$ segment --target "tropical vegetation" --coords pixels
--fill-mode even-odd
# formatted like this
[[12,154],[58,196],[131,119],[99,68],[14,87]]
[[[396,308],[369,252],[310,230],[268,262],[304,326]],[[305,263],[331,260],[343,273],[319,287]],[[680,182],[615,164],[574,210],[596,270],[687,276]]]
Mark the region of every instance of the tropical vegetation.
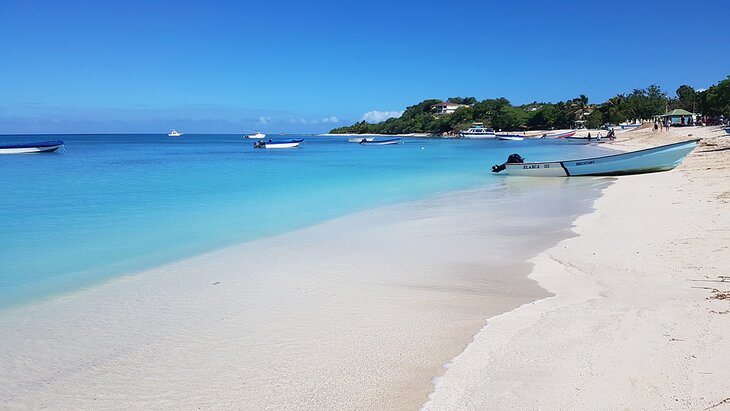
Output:
[[474,122],[482,122],[486,126],[501,130],[561,129],[574,127],[576,121],[583,121],[587,128],[597,128],[606,123],[617,124],[628,121],[651,119],[672,109],[679,108],[709,116],[730,116],[730,76],[705,90],[699,91],[687,85],[680,86],[676,91],[676,96],[670,96],[656,84],[624,94],[619,94],[600,104],[590,104],[587,96],[581,95],[573,99],[556,103],[538,102],[514,106],[504,97],[479,101],[474,97],[452,97],[446,101],[465,105],[448,114],[436,115],[433,107],[442,101],[438,99],[429,99],[408,107],[400,117],[373,124],[364,121],[331,130],[331,133],[361,134],[365,133],[382,134],[430,133],[437,134],[452,134],[467,128]]

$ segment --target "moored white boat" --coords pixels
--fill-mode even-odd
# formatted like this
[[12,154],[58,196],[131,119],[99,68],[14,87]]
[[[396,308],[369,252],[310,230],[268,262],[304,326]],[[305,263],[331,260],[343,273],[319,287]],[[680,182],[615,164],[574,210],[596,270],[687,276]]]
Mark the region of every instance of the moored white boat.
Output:
[[175,129],[172,129],[168,134],[169,137],[178,137],[183,135],[184,133],[179,132]]
[[564,161],[526,162],[518,155],[512,154],[505,164],[492,166],[492,171],[496,173],[503,171],[506,175],[520,176],[562,177],[571,176],[612,176],[647,173],[671,170],[680,164],[685,157],[697,146],[699,139],[698,139],[630,152],[583,159]]
[[359,143],[363,141],[367,141],[370,142],[374,140],[374,137],[350,137],[352,138],[348,138],[348,142],[353,143]]
[[496,134],[493,128],[485,128],[482,123],[475,123],[468,129],[460,132],[459,136],[466,138],[495,138]]
[[629,129],[636,128],[641,126],[641,124],[620,124],[621,129]]
[[244,134],[244,138],[251,139],[262,139],[266,137],[266,134],[260,132],[260,131],[255,131],[253,134],[245,135]]
[[275,141],[271,140],[267,141],[261,140],[254,143],[253,146],[255,148],[264,148],[268,149],[283,148],[294,148],[299,146],[304,140],[302,139],[291,139],[287,140],[281,140]]
[[18,154],[41,153],[53,152],[64,146],[64,142],[61,140],[57,140],[53,141],[49,141],[25,143],[9,144],[0,144],[0,154]]
[[507,134],[503,135],[497,134],[496,137],[498,140],[513,141],[520,141],[524,140],[524,136],[516,135],[511,135]]
[[392,138],[394,139],[380,140],[362,141],[358,144],[369,146],[373,146],[390,145],[398,144],[400,142],[401,138]]

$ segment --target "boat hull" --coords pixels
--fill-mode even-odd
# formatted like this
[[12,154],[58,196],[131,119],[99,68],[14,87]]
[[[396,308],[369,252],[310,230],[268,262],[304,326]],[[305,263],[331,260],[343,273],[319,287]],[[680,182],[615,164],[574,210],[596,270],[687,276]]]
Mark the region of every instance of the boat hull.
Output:
[[360,144],[366,146],[375,146],[390,145],[394,145],[399,143],[401,139],[399,138],[394,138],[396,139],[383,140],[375,141],[377,140],[367,141],[361,141]]
[[264,148],[270,149],[287,148],[293,148],[297,147],[301,144],[299,143],[266,143]]
[[471,139],[494,139],[496,138],[496,134],[492,133],[476,133],[462,132],[458,134],[461,137]]
[[254,148],[278,149],[291,148],[296,148],[305,140],[301,139],[295,139],[297,140],[277,141],[273,141],[269,142],[261,141],[254,143]]
[[374,141],[374,137],[358,137],[356,138],[348,138],[348,142],[353,143],[359,143],[363,141],[364,139],[366,142],[370,142]]
[[55,152],[64,145],[63,141],[50,141],[46,142],[42,142],[22,144],[0,145],[0,154],[22,154],[45,153]]
[[508,141],[520,141],[524,140],[524,137],[520,136],[502,136],[498,135],[495,137],[499,140]]
[[563,133],[551,134],[543,136],[543,138],[555,138],[559,139],[572,137],[575,136],[576,132],[577,131],[574,130],[566,132]]
[[670,170],[681,164],[682,160],[697,146],[699,140],[692,140],[678,143],[637,151],[606,156],[578,160],[522,163],[505,163],[505,174],[515,176],[561,177],[572,176],[614,176],[657,172]]

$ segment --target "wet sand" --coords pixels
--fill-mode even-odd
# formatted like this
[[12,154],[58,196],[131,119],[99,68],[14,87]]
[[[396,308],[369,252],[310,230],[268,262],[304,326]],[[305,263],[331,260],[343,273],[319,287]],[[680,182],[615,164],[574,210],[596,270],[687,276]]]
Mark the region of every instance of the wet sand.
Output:
[[460,353],[488,318],[550,295],[526,276],[533,268],[529,258],[571,236],[570,225],[579,215],[589,212],[600,191],[610,185],[610,179],[550,180],[505,179],[500,187],[444,194],[433,198],[358,213],[301,230],[201,255],[42,302],[0,311],[0,394],[3,409],[43,408],[64,409],[114,408],[361,409],[418,409],[432,389],[432,378],[443,373],[442,364]]
[[675,170],[664,173],[619,177],[596,203],[596,211],[577,219],[575,231],[580,236],[567,239],[531,260],[536,264],[530,276],[555,296],[490,319],[471,345],[453,361],[423,409],[431,410],[526,409],[634,409],[651,410],[684,409],[693,410],[730,408],[730,302],[730,281],[721,281],[730,266],[730,167],[728,163],[730,137],[717,127],[687,127],[659,133],[646,129],[619,134],[614,147],[630,150],[702,137],[701,145]]

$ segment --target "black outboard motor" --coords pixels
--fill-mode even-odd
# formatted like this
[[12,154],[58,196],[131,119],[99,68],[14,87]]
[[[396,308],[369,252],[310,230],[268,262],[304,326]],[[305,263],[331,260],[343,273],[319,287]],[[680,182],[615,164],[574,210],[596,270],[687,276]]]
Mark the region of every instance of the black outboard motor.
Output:
[[497,173],[502,171],[506,168],[505,164],[525,163],[524,162],[525,159],[518,154],[515,153],[508,156],[507,162],[500,165],[494,165],[492,168],[492,172]]

